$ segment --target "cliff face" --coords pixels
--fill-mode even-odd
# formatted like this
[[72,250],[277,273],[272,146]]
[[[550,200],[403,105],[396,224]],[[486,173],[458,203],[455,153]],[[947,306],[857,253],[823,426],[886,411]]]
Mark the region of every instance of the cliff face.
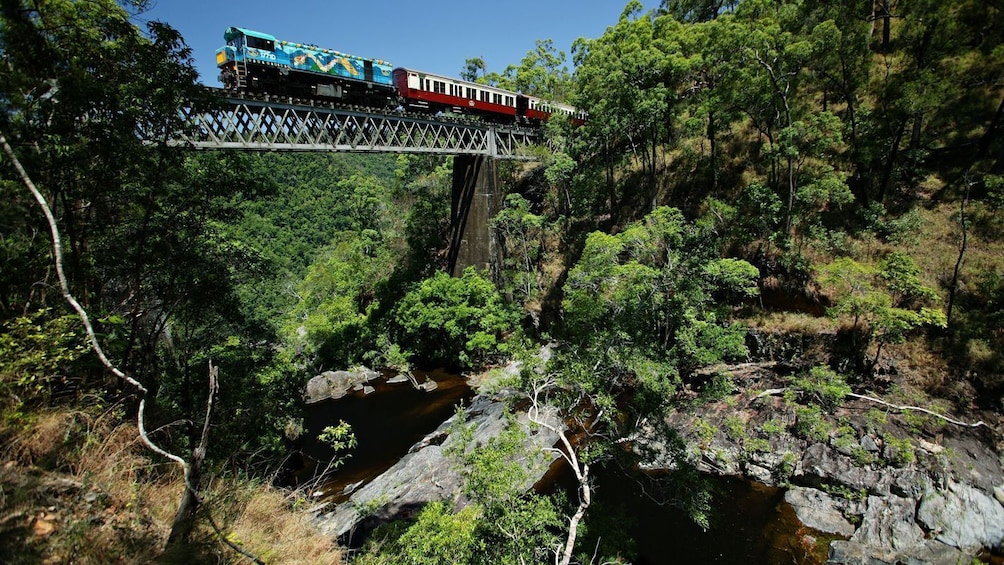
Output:
[[[689,405],[671,413],[667,420],[687,440],[687,457],[703,471],[715,475],[743,477],[769,485],[786,486],[785,502],[813,535],[831,538],[828,560],[833,563],[958,563],[985,549],[1000,548],[1004,540],[1004,471],[994,443],[995,434],[989,426],[964,427],[916,410],[901,410],[867,399],[850,397],[830,409],[816,409],[793,389],[791,374],[802,370],[797,364],[812,361],[818,340],[831,341],[833,336],[759,336],[761,362],[711,368],[705,371],[709,375],[727,375],[731,387],[718,401]],[[653,470],[675,466],[656,436],[640,441],[639,448],[651,453],[646,467]]]

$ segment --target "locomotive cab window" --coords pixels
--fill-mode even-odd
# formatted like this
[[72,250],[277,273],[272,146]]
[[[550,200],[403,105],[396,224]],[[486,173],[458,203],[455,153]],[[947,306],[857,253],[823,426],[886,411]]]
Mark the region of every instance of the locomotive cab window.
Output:
[[251,36],[247,36],[247,47],[263,50],[270,51],[274,51],[274,43],[273,41],[255,37]]

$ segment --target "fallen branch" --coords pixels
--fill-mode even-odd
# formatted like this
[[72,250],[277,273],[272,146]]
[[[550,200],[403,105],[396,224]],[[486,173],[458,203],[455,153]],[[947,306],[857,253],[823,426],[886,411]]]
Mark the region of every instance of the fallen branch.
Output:
[[921,407],[894,404],[869,396],[852,393],[848,393],[847,396],[860,399],[865,400],[902,411],[906,410],[919,411],[959,426],[972,428],[981,427],[990,427],[982,420],[975,423],[969,423],[954,419]]
[[[988,424],[981,420],[974,423],[970,423],[962,421],[943,415],[922,407],[895,404],[870,396],[853,393],[846,393],[847,397],[860,399],[878,404],[901,411],[916,411],[921,412],[958,426],[971,428],[984,427],[989,428]],[[764,390],[754,397],[754,400],[764,397],[781,395],[789,389],[785,388],[776,388]]]

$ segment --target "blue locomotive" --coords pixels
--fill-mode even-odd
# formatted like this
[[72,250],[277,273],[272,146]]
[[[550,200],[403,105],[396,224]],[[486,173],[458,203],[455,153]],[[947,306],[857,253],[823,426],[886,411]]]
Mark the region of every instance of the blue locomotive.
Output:
[[308,98],[333,99],[346,103],[381,107],[395,102],[397,95],[393,80],[393,66],[385,61],[360,57],[314,46],[283,41],[267,34],[232,26],[223,34],[227,44],[218,50],[216,55],[221,81],[228,90],[259,92]]

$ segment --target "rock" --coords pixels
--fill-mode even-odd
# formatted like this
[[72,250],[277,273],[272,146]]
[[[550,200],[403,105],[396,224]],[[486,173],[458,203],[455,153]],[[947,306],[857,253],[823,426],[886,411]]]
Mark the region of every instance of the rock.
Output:
[[914,522],[917,500],[891,495],[882,497],[868,496],[866,509],[860,525],[851,537],[851,541],[878,549],[884,549],[890,559],[905,550],[921,545],[924,540],[924,531]]
[[840,484],[855,490],[865,490],[874,494],[883,494],[888,491],[886,486],[882,484],[882,472],[873,469],[859,467],[852,458],[841,455],[822,443],[816,443],[805,450],[802,461],[803,480],[815,485],[832,484]]
[[374,392],[375,388],[371,386],[367,385],[363,385],[362,387],[362,391],[364,395],[368,395]]
[[819,490],[800,487],[791,487],[785,493],[784,499],[794,510],[797,517],[801,523],[808,527],[823,533],[849,537],[854,534],[855,528],[840,512],[833,498]]
[[862,448],[867,451],[873,453],[878,453],[880,450],[880,448],[873,438],[870,435],[866,434],[862,436],[862,437],[859,443]]
[[929,491],[922,498],[917,514],[917,520],[934,535],[936,539],[966,552],[974,552],[984,547],[994,547],[1004,541],[1004,507],[992,496],[972,486],[949,480],[947,490]]
[[827,563],[835,565],[953,565],[969,562],[969,557],[957,549],[934,540],[925,540],[922,544],[891,557],[884,549],[864,545],[850,540],[838,540],[831,542]]
[[934,454],[938,454],[944,451],[944,447],[940,445],[929,442],[922,438],[918,438],[917,442],[920,448],[930,453]]
[[[462,476],[455,468],[456,462],[445,454],[459,440],[450,433],[455,421],[455,415],[409,450],[407,454],[388,470],[354,492],[348,500],[335,506],[320,509],[313,519],[321,531],[340,539],[356,530],[365,535],[369,529],[387,521],[411,517],[426,503],[437,500],[449,500],[458,508],[467,504],[461,492]],[[466,423],[474,426],[472,441],[475,445],[483,444],[503,431],[507,425],[506,402],[477,396],[465,411]],[[558,440],[557,435],[539,426],[530,426],[525,413],[518,413],[514,416],[526,432],[532,449],[552,447]],[[529,489],[557,456],[548,452],[548,458],[539,460],[529,474],[533,479],[518,488]],[[545,415],[554,426],[563,427],[562,422],[554,410]]]
[[418,388],[426,392],[430,392],[436,390],[438,387],[438,383],[432,379],[428,379],[420,385]]
[[410,380],[408,375],[403,373],[399,373],[393,377],[389,378],[386,382],[389,384],[396,384],[408,382]]
[[305,398],[308,404],[328,399],[337,399],[343,397],[351,390],[362,390],[364,384],[380,377],[380,373],[362,367],[353,371],[327,371],[310,379],[306,385]]

